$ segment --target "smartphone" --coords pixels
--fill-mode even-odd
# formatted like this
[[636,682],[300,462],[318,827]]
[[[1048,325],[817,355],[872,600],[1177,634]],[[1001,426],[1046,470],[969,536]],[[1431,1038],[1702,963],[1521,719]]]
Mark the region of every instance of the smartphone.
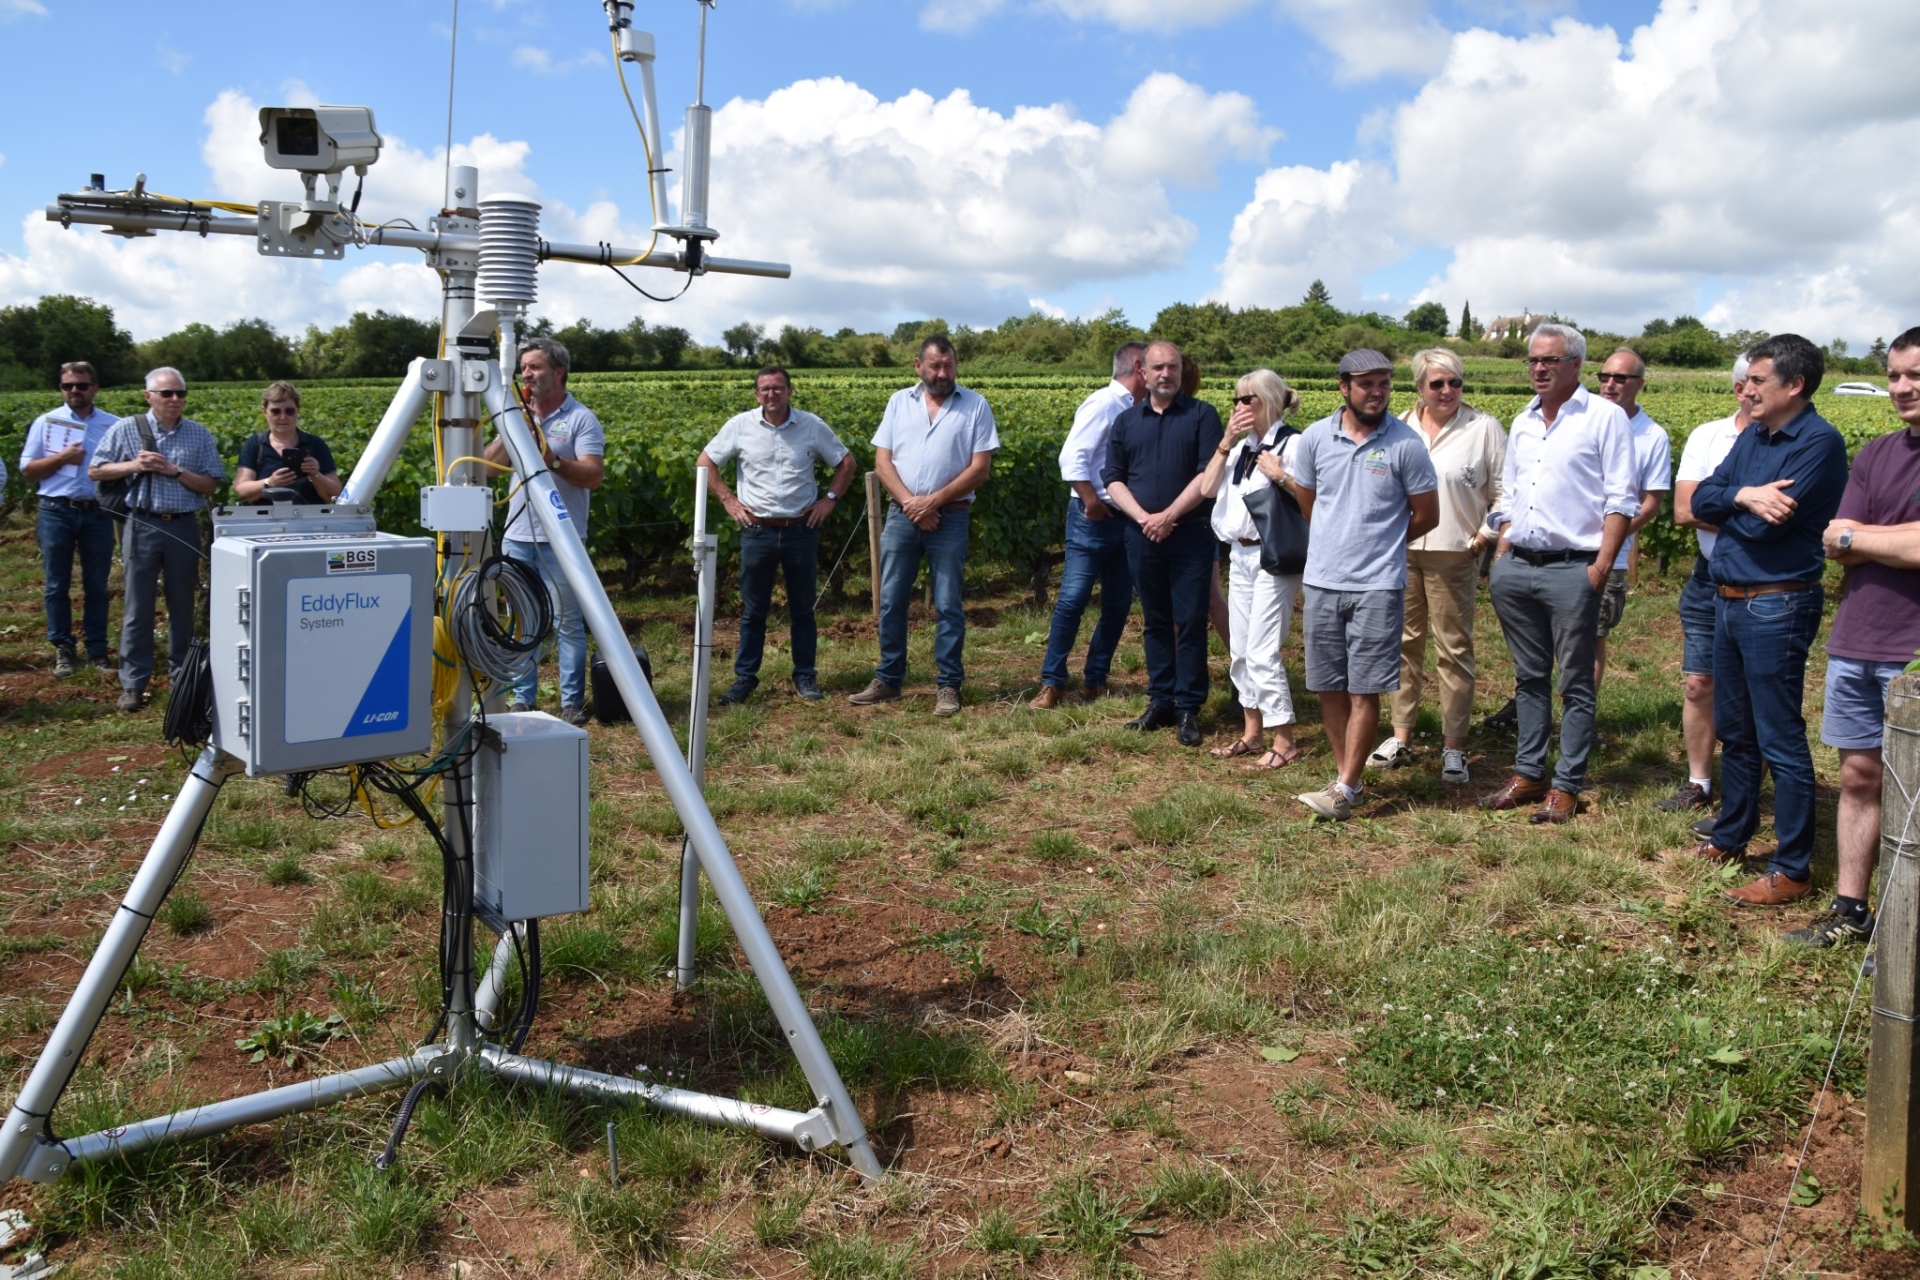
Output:
[[304,462],[306,455],[303,449],[296,447],[280,451],[280,455],[285,466],[298,474]]

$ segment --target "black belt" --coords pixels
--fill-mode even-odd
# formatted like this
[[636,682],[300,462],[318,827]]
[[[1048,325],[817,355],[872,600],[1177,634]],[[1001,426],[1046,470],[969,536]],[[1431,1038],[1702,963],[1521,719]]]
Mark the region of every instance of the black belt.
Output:
[[197,518],[198,511],[167,513],[135,508],[133,513],[144,519],[169,522],[177,520]]
[[1513,545],[1510,549],[1515,557],[1535,567],[1572,562],[1592,564],[1597,557],[1597,551],[1573,550],[1537,551]]
[[79,510],[89,510],[98,509],[100,503],[96,500],[87,500],[71,498],[61,495],[49,495],[38,498],[40,502],[64,506]]

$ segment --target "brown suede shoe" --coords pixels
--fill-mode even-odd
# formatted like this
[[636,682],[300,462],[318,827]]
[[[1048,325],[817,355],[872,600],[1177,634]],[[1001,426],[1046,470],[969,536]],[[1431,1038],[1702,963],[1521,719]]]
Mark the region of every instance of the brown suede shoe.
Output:
[[1550,789],[1549,784],[1544,780],[1530,780],[1516,774],[1511,776],[1494,792],[1481,798],[1478,803],[1480,808],[1503,811],[1515,809],[1545,799]]
[[1041,686],[1038,695],[1029,701],[1028,708],[1036,710],[1051,710],[1057,707],[1062,699],[1062,689],[1056,685],[1047,684]]
[[1082,702],[1091,703],[1108,695],[1108,686],[1104,683],[1084,685],[1080,695]]
[[1704,839],[1682,851],[1676,851],[1670,857],[1671,861],[1686,862],[1695,859],[1700,859],[1723,864],[1741,860],[1744,856],[1744,849],[1734,852],[1724,850],[1713,844],[1710,839]]
[[1573,820],[1578,810],[1577,795],[1552,787],[1547,793],[1543,803],[1530,815],[1529,821],[1534,824],[1561,824]]
[[1788,904],[1807,897],[1813,892],[1810,880],[1797,882],[1776,871],[1769,871],[1750,882],[1725,894],[1726,898],[1740,906],[1776,906]]

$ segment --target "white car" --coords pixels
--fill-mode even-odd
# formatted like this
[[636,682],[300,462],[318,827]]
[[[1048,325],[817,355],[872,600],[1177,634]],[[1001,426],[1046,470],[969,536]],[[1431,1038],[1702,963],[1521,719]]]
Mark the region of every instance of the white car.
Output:
[[1833,387],[1833,394],[1843,396],[1866,396],[1889,397],[1891,393],[1886,389],[1871,383],[1859,382],[1846,382]]

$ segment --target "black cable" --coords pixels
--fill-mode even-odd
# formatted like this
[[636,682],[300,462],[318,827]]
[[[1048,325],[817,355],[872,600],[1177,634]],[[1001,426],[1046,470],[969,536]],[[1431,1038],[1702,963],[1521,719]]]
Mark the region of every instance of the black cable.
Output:
[[526,941],[521,1009],[517,1019],[517,1025],[511,1040],[506,1047],[508,1052],[517,1054],[524,1045],[530,1033],[537,1010],[541,968],[539,932],[537,918],[526,921]]
[[640,286],[612,263],[608,261],[605,265],[634,290],[652,301],[663,303],[669,303],[675,301],[686,293],[690,287],[694,277],[692,272],[688,272],[687,281],[679,292],[671,296],[663,297],[651,293]]
[[214,695],[209,642],[203,638],[196,638],[188,649],[179,680],[175,684],[164,715],[163,740],[181,748],[197,748],[207,743],[212,736]]
[[436,1087],[439,1082],[431,1078],[422,1078],[414,1083],[404,1096],[396,1117],[394,1125],[382,1154],[375,1161],[375,1168],[384,1171],[390,1168],[397,1159],[399,1148],[405,1136],[418,1103],[428,1088]]

